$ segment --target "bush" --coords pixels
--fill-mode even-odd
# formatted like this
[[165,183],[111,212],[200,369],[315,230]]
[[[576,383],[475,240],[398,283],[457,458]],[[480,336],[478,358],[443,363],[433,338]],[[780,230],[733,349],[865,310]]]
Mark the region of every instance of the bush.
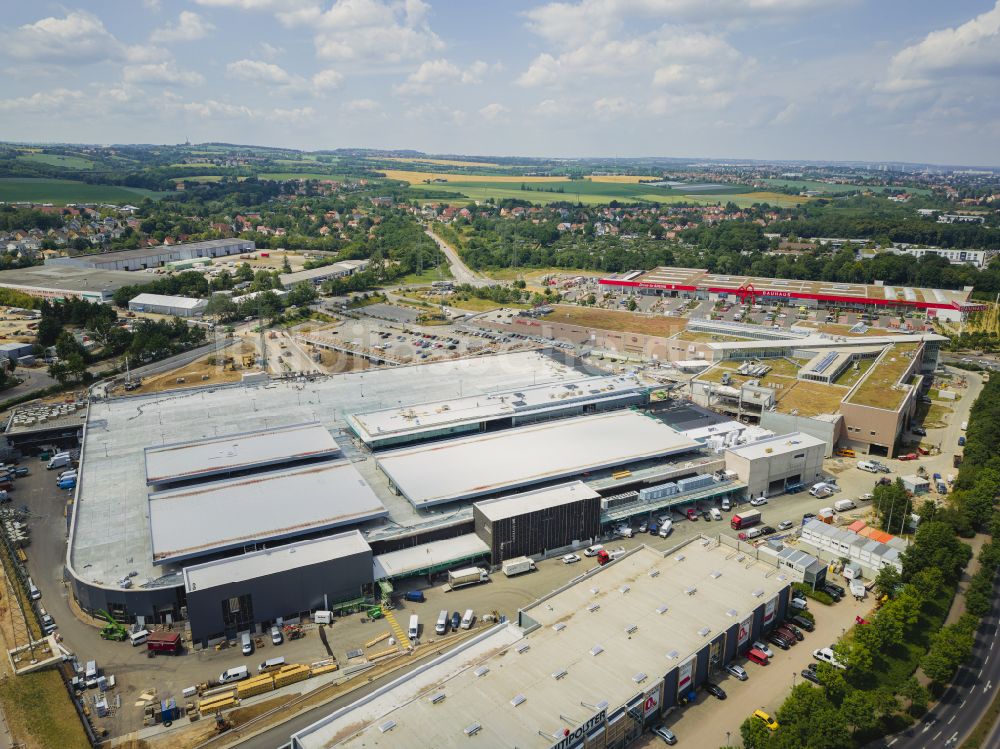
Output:
[[814,590],[809,586],[803,583],[793,583],[793,588],[807,597],[817,601],[826,605],[833,605],[833,598],[828,594],[822,591]]

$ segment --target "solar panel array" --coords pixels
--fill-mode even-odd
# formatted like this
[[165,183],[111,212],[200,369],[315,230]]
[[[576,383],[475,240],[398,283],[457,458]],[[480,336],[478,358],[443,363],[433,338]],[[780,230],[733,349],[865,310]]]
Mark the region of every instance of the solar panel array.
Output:
[[838,357],[838,352],[830,352],[824,356],[824,358],[814,367],[813,371],[821,375]]

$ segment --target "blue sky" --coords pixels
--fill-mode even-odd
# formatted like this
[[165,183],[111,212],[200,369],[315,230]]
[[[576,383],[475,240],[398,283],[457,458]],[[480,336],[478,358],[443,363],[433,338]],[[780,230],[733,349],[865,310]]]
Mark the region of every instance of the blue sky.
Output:
[[7,0],[0,38],[0,138],[27,141],[168,143],[211,140],[314,149],[344,147],[409,148],[441,153],[554,156],[639,156],[896,161],[1000,166],[1000,0],[563,0],[556,2],[453,0],[81,0],[65,2]]

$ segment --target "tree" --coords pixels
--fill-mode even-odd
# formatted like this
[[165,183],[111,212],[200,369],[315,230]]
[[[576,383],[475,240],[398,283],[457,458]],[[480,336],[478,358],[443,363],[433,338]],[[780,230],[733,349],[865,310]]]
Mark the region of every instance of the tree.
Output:
[[759,720],[751,718],[746,718],[740,727],[740,732],[745,749],[767,749],[770,741],[770,732],[763,723]]
[[217,316],[222,319],[232,319],[238,312],[236,304],[229,295],[222,294],[215,294],[209,299],[204,314]]
[[39,321],[37,329],[37,340],[40,345],[46,347],[53,345],[56,341],[62,331],[62,325],[60,321],[54,317],[43,314],[42,318]]
[[971,548],[957,539],[953,527],[946,523],[935,520],[920,524],[913,543],[902,553],[903,579],[908,580],[924,569],[935,567],[941,571],[946,581],[954,583],[971,557]]
[[254,272],[248,263],[244,263],[237,267],[235,275],[237,282],[242,283],[248,283],[254,281]]
[[292,272],[292,269],[286,253],[286,255],[283,257],[282,266],[282,272],[287,274]]
[[902,526],[909,511],[910,499],[902,483],[901,479],[897,478],[893,483],[886,485],[879,485],[874,488],[872,506],[876,508],[880,527],[890,533],[890,525],[897,530]]
[[919,716],[926,712],[928,703],[930,699],[930,692],[919,682],[915,676],[911,676],[899,689],[899,695],[910,701],[910,705],[909,710],[912,715]]
[[877,574],[874,583],[876,589],[879,597],[887,596],[891,599],[902,586],[902,576],[894,566],[888,565],[881,568]]
[[851,731],[852,737],[858,730],[865,731],[874,728],[879,721],[875,710],[875,702],[872,693],[860,690],[851,690],[845,697],[841,705],[840,710],[844,720],[852,727]]

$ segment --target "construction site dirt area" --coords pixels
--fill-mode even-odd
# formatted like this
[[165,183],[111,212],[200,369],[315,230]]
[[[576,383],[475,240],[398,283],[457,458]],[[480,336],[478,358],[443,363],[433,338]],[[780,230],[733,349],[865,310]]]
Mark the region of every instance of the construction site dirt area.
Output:
[[657,336],[669,336],[686,328],[687,323],[686,319],[671,317],[658,317],[587,307],[564,305],[556,305],[552,313],[544,317],[545,322],[570,324],[595,329],[636,333]]
[[223,357],[217,353],[197,360],[175,370],[143,379],[140,386],[130,391],[134,394],[154,393],[189,387],[233,383],[241,380],[244,373],[259,370],[255,368],[243,369],[238,358],[235,364],[236,368],[232,369],[232,364],[222,365]]

